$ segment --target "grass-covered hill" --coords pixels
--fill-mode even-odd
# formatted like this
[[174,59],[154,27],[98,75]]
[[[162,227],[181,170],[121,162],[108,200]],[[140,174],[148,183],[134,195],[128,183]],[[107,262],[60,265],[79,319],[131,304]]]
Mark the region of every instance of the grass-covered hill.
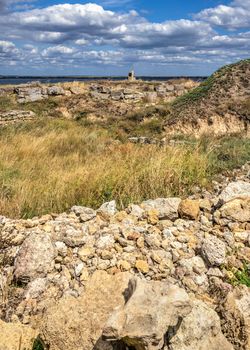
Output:
[[172,105],[171,112],[166,123],[166,130],[175,131],[187,133],[192,131],[197,134],[209,131],[216,133],[216,129],[220,133],[232,133],[242,131],[249,132],[250,114],[250,59],[246,59],[234,64],[224,66],[213,74],[204,82],[198,87],[192,90],[188,93],[176,99]]

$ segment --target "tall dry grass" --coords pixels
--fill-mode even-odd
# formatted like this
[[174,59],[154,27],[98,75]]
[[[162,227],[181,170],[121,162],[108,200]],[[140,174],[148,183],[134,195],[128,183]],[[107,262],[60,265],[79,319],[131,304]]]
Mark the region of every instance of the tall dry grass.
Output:
[[121,208],[131,202],[136,203],[145,199],[175,195],[183,196],[191,191],[194,185],[207,185],[216,163],[214,142],[207,141],[189,145],[185,144],[172,147],[161,147],[153,145],[141,146],[120,143],[114,140],[108,131],[91,127],[86,128],[72,121],[62,120],[46,120],[0,129],[0,214],[12,217],[30,217],[51,212],[61,212],[76,204],[97,207],[107,200],[116,199]]

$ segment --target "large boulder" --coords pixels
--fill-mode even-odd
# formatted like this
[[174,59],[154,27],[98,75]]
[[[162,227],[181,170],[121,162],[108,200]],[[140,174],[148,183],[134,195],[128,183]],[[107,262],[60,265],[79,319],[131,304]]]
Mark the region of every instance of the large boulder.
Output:
[[192,311],[180,322],[179,327],[173,330],[173,334],[169,333],[169,350],[233,350],[233,346],[227,341],[221,330],[220,321],[219,317],[215,311],[207,306],[204,302],[198,300],[194,300],[192,304]]
[[0,320],[0,350],[29,350],[33,349],[34,342],[38,335],[37,331],[27,326],[25,326],[19,323],[7,323]]
[[174,220],[178,218],[179,214],[178,215],[178,210],[181,200],[182,199],[178,198],[172,197],[174,198],[160,198],[153,200],[148,200],[143,202],[141,206],[144,210],[149,211],[153,209],[157,210],[159,219],[165,219]]
[[46,97],[47,97],[45,89],[39,86],[23,86],[15,88],[15,92],[17,93],[18,97],[18,102],[21,103],[33,102],[42,100]]
[[115,308],[125,304],[126,292],[131,277],[129,273],[119,273],[113,276],[103,271],[96,271],[92,276],[87,285],[85,293],[81,297],[75,298],[71,296],[63,298],[52,308],[48,309],[44,316],[41,337],[48,346],[50,350],[93,350],[96,343],[100,342],[100,338],[105,324]]
[[111,340],[121,341],[127,345],[132,347],[137,350],[155,350],[162,349],[165,341],[165,335],[169,328],[177,325],[179,320],[186,316],[191,310],[188,294],[182,289],[174,285],[170,285],[166,282],[153,281],[149,282],[138,279],[134,279],[131,283],[130,288],[130,295],[128,295],[128,300],[125,305],[121,305],[112,315],[108,321],[103,332],[103,336],[107,341]]
[[27,282],[32,280],[38,277],[44,277],[49,272],[53,270],[54,266],[55,249],[53,244],[49,235],[43,232],[37,231],[39,232],[33,232],[26,238],[21,247],[15,260],[14,268],[15,267],[14,273],[15,279],[23,282]]
[[238,181],[232,182],[228,184],[228,185],[222,192],[219,197],[223,202],[227,202],[233,199],[238,198],[249,198],[250,196],[250,182],[240,180]]

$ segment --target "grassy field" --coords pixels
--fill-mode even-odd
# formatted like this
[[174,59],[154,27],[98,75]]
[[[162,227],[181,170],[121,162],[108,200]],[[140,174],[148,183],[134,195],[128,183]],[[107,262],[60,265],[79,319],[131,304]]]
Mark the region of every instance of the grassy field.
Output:
[[80,122],[60,119],[51,120],[46,118],[33,122],[0,128],[0,214],[12,217],[21,217],[25,218],[52,212],[61,212],[76,204],[90,206],[96,208],[106,201],[116,199],[120,208],[127,206],[130,202],[137,203],[149,198],[163,197],[175,195],[184,196],[191,192],[195,185],[208,186],[214,176],[224,170],[230,169],[241,165],[250,158],[250,140],[236,137],[217,139],[203,139],[180,145],[162,147],[154,145],[140,146],[122,142],[113,134],[112,129],[108,130],[99,126],[87,126]]

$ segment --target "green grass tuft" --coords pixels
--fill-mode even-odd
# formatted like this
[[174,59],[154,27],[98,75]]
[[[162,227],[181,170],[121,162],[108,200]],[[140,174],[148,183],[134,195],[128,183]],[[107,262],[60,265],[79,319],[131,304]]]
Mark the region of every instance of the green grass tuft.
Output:
[[245,263],[243,268],[238,270],[232,271],[231,272],[229,280],[230,283],[235,286],[240,285],[245,285],[248,287],[250,287],[250,273],[249,266],[246,264]]
[[32,350],[44,350],[44,346],[42,342],[38,337],[37,340],[36,338],[33,344]]

